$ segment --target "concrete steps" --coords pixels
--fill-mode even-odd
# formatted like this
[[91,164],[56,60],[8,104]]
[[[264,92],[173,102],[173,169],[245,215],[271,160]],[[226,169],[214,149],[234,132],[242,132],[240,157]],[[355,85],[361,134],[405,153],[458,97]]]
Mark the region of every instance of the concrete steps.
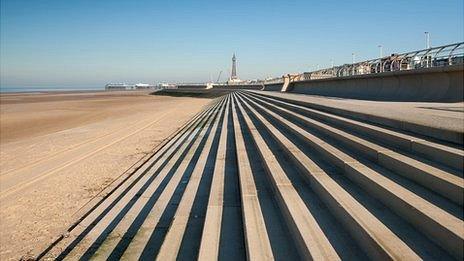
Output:
[[[464,152],[461,148],[457,148],[443,145],[439,143],[430,141],[411,135],[388,129],[389,126],[395,125],[386,123],[384,128],[375,124],[382,121],[370,119],[368,115],[364,116],[359,113],[353,118],[359,118],[365,121],[359,121],[340,116],[347,113],[341,113],[336,110],[332,113],[328,113],[323,111],[331,111],[324,107],[319,110],[314,109],[300,105],[288,102],[278,99],[255,93],[250,93],[267,101],[271,101],[277,104],[281,107],[310,117],[317,120],[349,131],[361,133],[364,136],[383,143],[383,144],[392,148],[397,148],[410,153],[418,154],[425,158],[439,162],[445,165],[462,171],[464,167]],[[365,122],[371,121],[371,124]]]
[[[409,194],[399,186],[395,186],[395,190],[388,190],[390,193],[389,197],[395,196],[402,192],[403,196],[407,196],[411,201],[406,201],[402,203],[404,209],[399,209],[393,204],[394,209],[401,213],[416,208],[415,211],[422,208],[422,212],[418,210],[423,214],[419,217],[415,217],[412,223],[418,226],[426,231],[431,233],[430,237],[437,240],[438,243],[451,242],[457,237],[461,240],[463,239],[462,226],[461,220],[445,213],[438,208],[435,208],[420,198],[413,195]],[[263,109],[272,116],[279,118],[279,120],[288,126],[288,130],[295,132],[307,139],[307,142],[314,146],[314,149],[327,156],[325,158],[335,165],[339,167],[344,173],[353,172],[350,176],[358,176],[372,177],[371,181],[376,178],[381,178],[382,176],[353,158],[308,132],[287,120],[283,117],[266,109]],[[320,172],[319,168],[308,169],[308,167],[314,163],[308,163],[309,159],[304,159],[305,156],[301,156],[301,152],[297,153],[294,147],[290,152],[295,159],[299,156],[295,163],[300,162],[302,167],[307,169],[307,172]],[[437,223],[441,221],[446,226],[438,228],[436,227],[431,228],[430,222],[418,222],[422,218],[431,218],[426,214],[423,213],[426,212],[432,216],[444,218],[446,220],[435,220]],[[452,231],[445,237],[440,237],[441,233],[436,233],[438,230]],[[388,180],[381,180],[384,182],[382,185],[378,183],[374,185],[381,186],[394,186],[394,184],[388,183]],[[457,246],[451,243],[448,246],[451,250]],[[341,195],[341,191],[329,194],[336,195]],[[388,204],[389,198],[385,197],[384,204]],[[263,125],[270,126],[270,122],[265,122]],[[284,140],[284,137],[281,137],[277,140]],[[401,162],[395,162],[391,164],[398,164]],[[341,136],[347,139],[351,137]],[[311,178],[311,184],[315,183]],[[456,252],[462,249],[455,249]],[[408,218],[412,215],[408,213]],[[259,107],[260,105],[253,103]],[[463,182],[460,180],[461,186]],[[408,204],[408,208],[404,208]],[[352,180],[357,182],[357,179]],[[357,213],[361,212],[358,209]]]
[[[275,109],[280,113],[285,113],[291,117],[294,117],[308,126],[326,135],[340,143],[355,151],[362,156],[374,162],[379,165],[415,181],[435,191],[461,205],[463,204],[462,194],[464,183],[462,176],[462,172],[450,170],[446,171],[430,165],[425,162],[409,157],[346,132],[332,127],[328,125],[297,114],[287,109],[280,108],[267,102],[262,103],[269,105]],[[297,128],[295,124],[291,124],[290,128],[293,132]],[[343,169],[343,162],[334,162]],[[299,135],[307,136],[309,134],[303,133]],[[318,144],[325,143],[322,140]],[[329,147],[328,150],[335,150]],[[346,155],[341,157],[347,158]],[[342,155],[342,152],[337,153]]]
[[[428,139],[432,139],[460,146],[461,148],[464,144],[464,132],[462,129],[462,118],[451,115],[445,116],[436,116],[428,110],[427,112],[416,109],[421,108],[421,104],[411,105],[406,105],[399,103],[392,102],[387,104],[372,104],[372,101],[366,101],[360,100],[353,102],[335,102],[336,98],[286,93],[253,91],[255,93],[267,97],[321,111],[358,121],[372,123],[376,125],[384,126],[399,131],[409,133]],[[426,103],[424,108],[433,109],[442,109],[433,103]],[[382,110],[387,111],[391,110],[394,113],[385,112],[381,112]],[[447,107],[444,103],[438,103]]]
[[377,125],[249,91],[235,91],[215,100],[174,135],[139,169],[102,193],[94,207],[88,210],[66,234],[46,250],[40,258],[75,259],[106,259],[209,260],[340,259],[401,259],[408,260],[431,259],[463,259],[464,245],[463,199],[464,185],[462,165],[464,154],[461,148]]

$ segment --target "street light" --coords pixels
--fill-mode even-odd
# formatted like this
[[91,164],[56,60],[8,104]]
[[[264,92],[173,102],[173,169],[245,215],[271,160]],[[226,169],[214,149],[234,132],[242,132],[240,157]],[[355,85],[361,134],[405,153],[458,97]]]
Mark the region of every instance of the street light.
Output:
[[383,68],[382,70],[382,65],[383,51],[383,47],[382,45],[378,45],[379,51],[379,58],[380,62],[379,71],[382,72]]
[[[425,36],[426,45],[426,49],[430,49],[431,48],[430,41],[430,33],[428,32],[424,32]],[[431,59],[431,56],[427,55],[426,60],[427,58],[426,63],[426,67],[429,67],[429,59]]]
[[352,75],[356,74],[355,73],[354,62],[355,64],[355,54],[353,51],[352,56]]
[[331,63],[332,75],[335,75],[334,62],[334,61],[332,58],[330,61]]
[[430,41],[430,33],[426,31],[425,33],[424,31],[425,37],[426,49],[427,49],[431,48]]

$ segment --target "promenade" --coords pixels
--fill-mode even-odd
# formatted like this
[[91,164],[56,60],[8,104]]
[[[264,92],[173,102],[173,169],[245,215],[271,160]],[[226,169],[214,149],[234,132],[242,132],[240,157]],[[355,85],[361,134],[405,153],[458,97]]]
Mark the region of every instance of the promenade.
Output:
[[[41,254],[38,258],[79,259],[151,259],[164,260],[183,259],[220,260],[323,259],[327,260],[350,259],[401,259],[408,260],[431,259],[450,260],[463,258],[464,227],[462,210],[463,202],[463,167],[464,151],[461,143],[438,137],[433,133],[421,132],[421,128],[429,127],[444,133],[451,131],[463,135],[455,119],[462,119],[462,104],[449,105],[422,103],[388,104],[389,112],[379,103],[359,102],[357,107],[349,100],[255,91],[231,91],[214,100],[169,139],[136,171],[124,175],[106,189],[86,208],[81,210],[77,221]],[[401,116],[392,117],[396,110],[402,110]],[[379,118],[391,119],[382,123]],[[413,123],[407,129],[405,123]]]

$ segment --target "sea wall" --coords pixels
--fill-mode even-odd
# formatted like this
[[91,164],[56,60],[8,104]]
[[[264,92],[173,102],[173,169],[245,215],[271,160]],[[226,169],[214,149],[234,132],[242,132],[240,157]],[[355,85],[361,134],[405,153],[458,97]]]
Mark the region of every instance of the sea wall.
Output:
[[207,87],[205,83],[205,85],[199,85],[197,84],[193,85],[183,84],[181,85],[177,85],[177,88],[180,89],[203,89]]
[[[359,99],[395,101],[429,101],[458,102],[464,100],[464,86],[463,82],[464,74],[463,65],[456,65],[454,66],[429,68],[407,71],[388,72],[377,74],[351,76],[326,79],[309,80],[292,83],[288,92],[307,94]],[[275,90],[278,87],[271,86],[265,90]]]
[[239,85],[229,85],[213,86],[213,89],[226,89],[230,90],[235,89],[244,89],[257,90],[261,90],[263,87],[263,85],[257,84],[241,84]]

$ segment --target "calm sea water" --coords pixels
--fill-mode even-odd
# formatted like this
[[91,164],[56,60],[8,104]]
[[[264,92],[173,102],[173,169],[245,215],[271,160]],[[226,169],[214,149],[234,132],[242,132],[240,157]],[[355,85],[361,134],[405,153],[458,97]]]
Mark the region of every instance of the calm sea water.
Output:
[[62,92],[63,91],[89,91],[100,90],[104,90],[104,87],[5,87],[1,86],[0,89],[0,93],[22,92],[43,92],[58,91]]

